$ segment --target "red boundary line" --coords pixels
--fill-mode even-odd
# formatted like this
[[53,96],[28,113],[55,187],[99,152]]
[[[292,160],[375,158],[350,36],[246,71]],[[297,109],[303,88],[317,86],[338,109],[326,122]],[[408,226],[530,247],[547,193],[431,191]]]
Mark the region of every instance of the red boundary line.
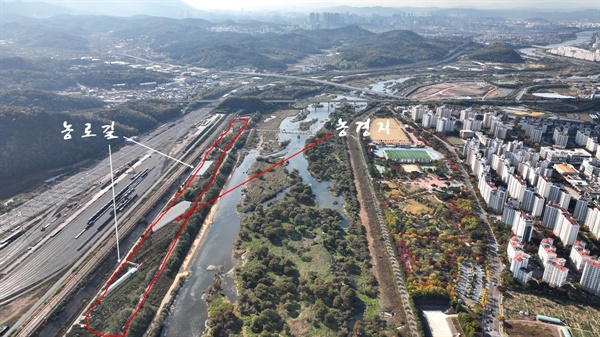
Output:
[[[146,231],[142,239],[109,280],[103,293],[100,297],[88,311],[84,319],[85,326],[87,330],[95,335],[102,337],[123,337],[126,335],[130,325],[139,312],[154,284],[162,272],[179,238],[193,213],[214,202],[221,197],[246,184],[303,152],[304,152],[333,136],[333,134],[329,134],[301,150],[275,164],[263,171],[249,178],[243,182],[199,206],[196,206],[211,186],[215,179],[222,162],[230,148],[241,135],[249,124],[249,118],[238,118],[232,119],[226,131],[222,133],[215,143],[205,154],[200,165],[196,170],[183,189],[179,192],[170,205],[150,227]],[[204,165],[209,155],[216,147],[227,133],[231,130],[233,124],[237,119],[245,122],[242,128],[232,140],[227,145],[220,157],[212,177],[210,181],[195,201],[191,209],[185,216],[185,220],[178,232],[154,277],[146,289],[135,310],[126,323],[122,334],[103,334],[92,329],[89,325],[89,318],[94,309],[101,303],[118,274],[123,270],[130,260],[141,247],[154,227],[162,218],[174,206],[176,202],[191,184],[195,176]],[[177,221],[182,219],[180,216]]]

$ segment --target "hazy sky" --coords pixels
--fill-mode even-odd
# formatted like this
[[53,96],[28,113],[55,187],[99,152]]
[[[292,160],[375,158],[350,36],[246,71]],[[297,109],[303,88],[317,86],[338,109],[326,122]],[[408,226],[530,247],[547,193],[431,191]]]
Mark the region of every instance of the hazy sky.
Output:
[[565,8],[575,10],[579,10],[593,8],[600,8],[600,0],[494,0],[490,1],[482,0],[391,0],[386,1],[374,0],[370,1],[360,0],[215,0],[211,1],[203,0],[182,0],[185,2],[199,9],[221,9],[236,10],[258,8],[286,8],[291,9],[295,8],[322,7],[342,5],[357,6],[378,6],[401,7],[407,6],[418,7],[469,7],[485,9],[496,8],[536,8],[540,9],[557,8]]

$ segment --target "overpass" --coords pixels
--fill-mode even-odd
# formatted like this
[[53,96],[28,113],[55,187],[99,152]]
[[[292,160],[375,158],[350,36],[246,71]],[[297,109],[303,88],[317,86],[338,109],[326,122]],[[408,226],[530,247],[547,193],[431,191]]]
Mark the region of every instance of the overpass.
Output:
[[[368,103],[372,102],[383,103],[388,103],[396,101],[392,99],[373,99],[366,98],[362,99],[329,99],[318,103]],[[298,102],[308,101],[309,100],[295,99],[285,99],[269,100],[267,99],[262,101],[269,103],[286,104],[290,104]],[[222,101],[222,99],[217,99],[213,100],[201,100],[185,101],[181,101],[177,100],[171,102],[184,103],[218,103]]]

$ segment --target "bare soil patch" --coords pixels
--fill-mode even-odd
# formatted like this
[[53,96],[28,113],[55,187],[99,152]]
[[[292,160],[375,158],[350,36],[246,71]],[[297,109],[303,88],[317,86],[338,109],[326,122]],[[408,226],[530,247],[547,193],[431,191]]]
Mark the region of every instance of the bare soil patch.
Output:
[[551,325],[538,322],[534,321],[507,321],[504,328],[507,333],[510,337],[562,337],[558,327]]
[[410,98],[419,99],[435,100],[461,97],[482,98],[487,95],[491,98],[500,96],[498,92],[494,92],[496,88],[492,85],[485,82],[446,82],[442,83],[438,83],[426,86],[420,88],[410,95]]
[[0,325],[5,325],[12,326],[41,298],[48,289],[52,286],[53,282],[48,282],[47,284],[28,294],[20,297],[13,301],[7,304],[0,307]]

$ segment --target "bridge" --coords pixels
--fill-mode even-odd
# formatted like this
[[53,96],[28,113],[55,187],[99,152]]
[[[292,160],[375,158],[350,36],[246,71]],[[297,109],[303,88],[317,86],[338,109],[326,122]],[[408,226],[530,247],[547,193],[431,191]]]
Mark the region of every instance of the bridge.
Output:
[[[325,102],[312,102],[315,103],[320,103],[324,104],[327,103],[351,103],[355,104],[360,103],[368,103],[372,102],[383,103],[388,103],[397,101],[398,100],[386,99],[373,99],[365,98],[363,99],[332,99]],[[311,101],[309,100],[291,99],[267,100],[262,101],[269,103],[273,103],[290,104],[298,102],[305,102],[310,105]],[[182,101],[178,100],[174,100],[173,102],[182,103],[189,103],[193,102],[202,103],[220,103],[224,99],[215,99],[211,100],[195,100],[191,101],[187,100]]]

